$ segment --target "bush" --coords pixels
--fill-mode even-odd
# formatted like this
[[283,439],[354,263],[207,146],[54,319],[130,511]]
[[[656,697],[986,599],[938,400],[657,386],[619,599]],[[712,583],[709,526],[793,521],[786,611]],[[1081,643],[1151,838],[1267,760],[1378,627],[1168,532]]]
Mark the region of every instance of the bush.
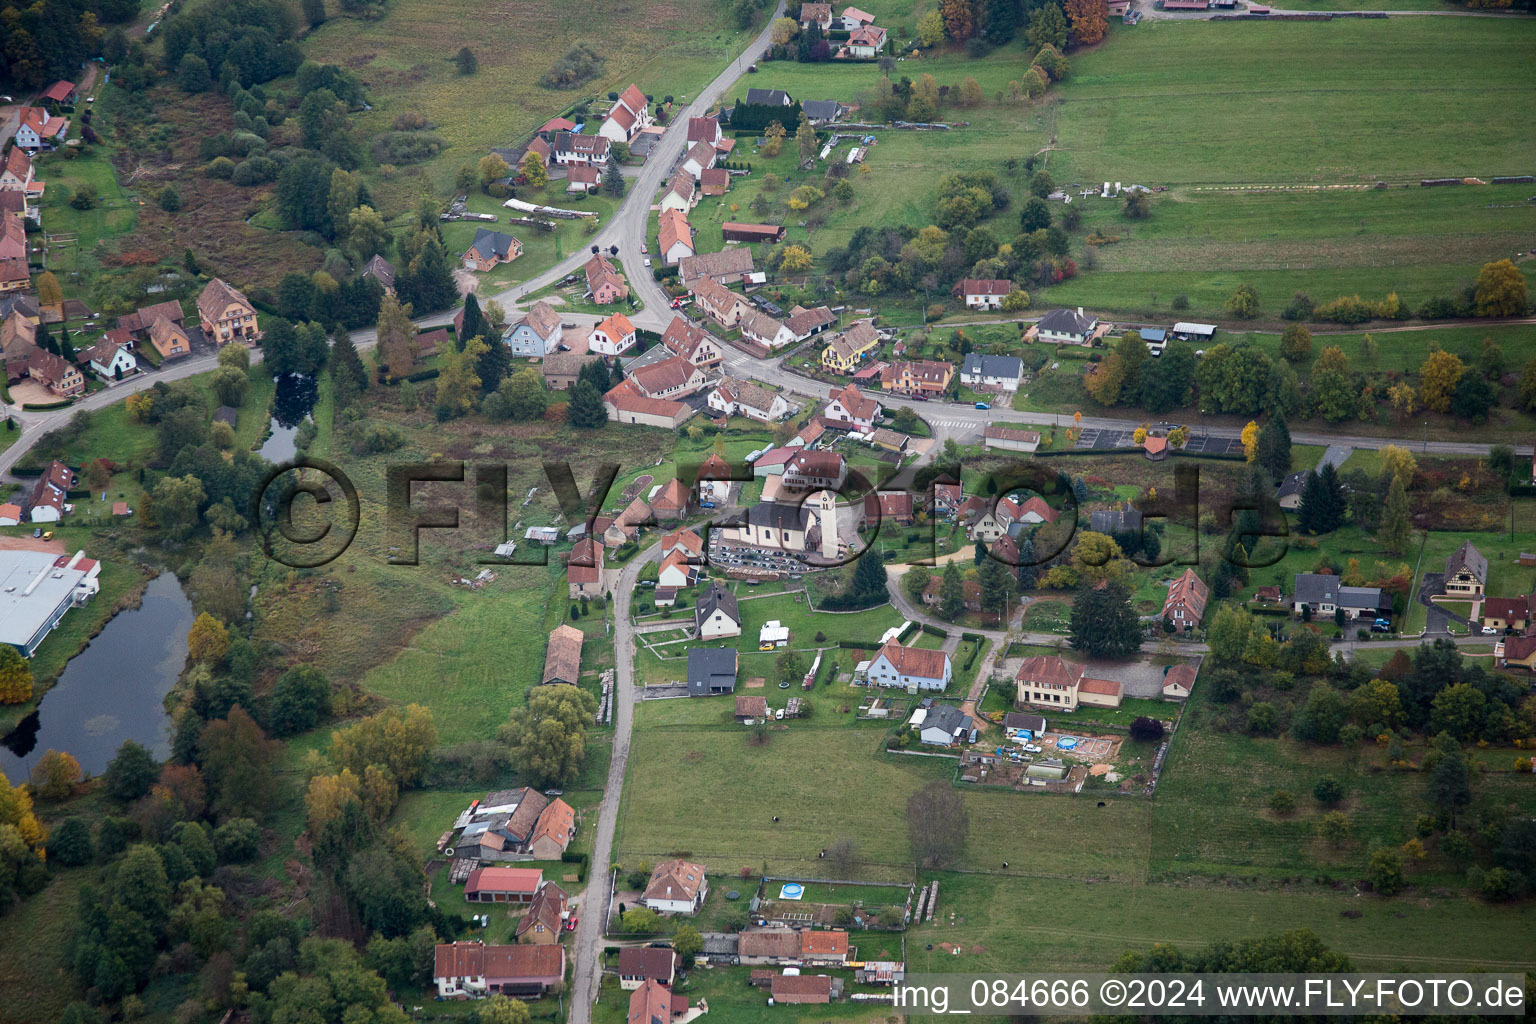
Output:
[[1171,309],[1177,311],[1188,310],[1190,303],[1188,296],[1182,294],[1174,297],[1170,304]]
[[1325,806],[1334,806],[1341,802],[1344,796],[1344,790],[1342,784],[1335,778],[1331,776],[1325,776],[1317,781],[1313,789],[1314,797]]
[[1130,727],[1130,735],[1132,739],[1143,742],[1153,742],[1161,740],[1164,734],[1164,726],[1160,720],[1145,716],[1138,716]]
[[74,191],[69,200],[69,205],[79,211],[85,211],[95,208],[98,202],[98,194],[94,186],[87,182],[78,186]]
[[1288,815],[1294,812],[1296,804],[1293,794],[1286,790],[1275,790],[1268,799],[1269,810],[1278,815]]
[[596,77],[602,72],[606,60],[587,42],[578,42],[559,59],[552,64],[540,81],[540,85],[545,88],[565,90],[574,89]]
[[381,163],[403,164],[414,163],[433,158],[447,147],[447,141],[437,134],[420,130],[410,131],[394,131],[381,134],[374,139],[371,150],[375,158]]
[[205,175],[210,178],[229,180],[235,172],[236,166],[234,162],[226,156],[217,156],[205,167]]
[[163,211],[170,212],[177,212],[181,208],[182,202],[179,193],[173,186],[168,185],[160,191],[158,198],[158,204]]
[[235,168],[232,177],[232,182],[236,185],[246,187],[273,182],[277,177],[280,170],[275,160],[265,156],[254,156],[244,161]]

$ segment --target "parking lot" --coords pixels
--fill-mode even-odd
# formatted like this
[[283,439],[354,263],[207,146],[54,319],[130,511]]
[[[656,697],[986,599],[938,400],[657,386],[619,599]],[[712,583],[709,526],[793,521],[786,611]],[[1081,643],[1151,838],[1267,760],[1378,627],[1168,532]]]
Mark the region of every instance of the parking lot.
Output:
[[709,561],[711,565],[724,569],[745,569],[792,574],[804,572],[806,565],[787,553],[743,546],[715,543],[710,546]]

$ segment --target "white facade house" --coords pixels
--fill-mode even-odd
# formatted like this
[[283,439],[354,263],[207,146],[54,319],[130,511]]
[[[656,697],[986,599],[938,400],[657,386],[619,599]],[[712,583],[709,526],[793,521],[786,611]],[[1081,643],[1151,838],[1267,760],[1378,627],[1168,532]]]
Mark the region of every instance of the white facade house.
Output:
[[90,366],[102,379],[111,380],[120,375],[125,376],[136,371],[137,367],[136,357],[126,345],[99,345],[91,351]]
[[869,665],[867,676],[872,684],[883,687],[940,691],[946,689],[952,677],[952,667],[948,655],[941,651],[905,647],[894,639],[887,642]]
[[742,415],[761,422],[770,423],[776,422],[789,415],[790,406],[781,394],[747,381],[727,377],[722,379],[716,388],[709,394],[707,401],[710,408],[724,415]]
[[1099,327],[1099,318],[1086,314],[1080,306],[1077,310],[1063,309],[1054,310],[1043,317],[1035,328],[1037,339],[1043,343],[1085,345],[1091,341]]
[[621,314],[614,314],[601,322],[594,327],[588,338],[589,351],[596,354],[614,356],[619,355],[629,350],[636,343],[636,331],[629,319]]
[[973,389],[1015,391],[1019,386],[1023,371],[1023,363],[1019,357],[986,355],[972,351],[966,355],[960,373],[961,383]]
[[701,908],[709,890],[704,866],[680,860],[661,862],[654,869],[641,901],[648,908],[663,914],[694,915]]

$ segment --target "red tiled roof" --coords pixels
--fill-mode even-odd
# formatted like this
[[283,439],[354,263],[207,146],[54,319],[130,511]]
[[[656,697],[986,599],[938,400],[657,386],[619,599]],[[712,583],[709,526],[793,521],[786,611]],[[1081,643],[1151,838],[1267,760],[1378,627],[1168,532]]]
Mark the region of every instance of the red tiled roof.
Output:
[[1080,681],[1078,688],[1080,692],[1086,692],[1119,697],[1122,689],[1121,684],[1117,681],[1094,678],[1085,676]]
[[1074,662],[1069,662],[1057,656],[1036,655],[1025,659],[1016,673],[1015,679],[1022,682],[1032,682],[1069,687],[1076,686],[1082,678],[1084,669],[1082,665]]
[[1164,678],[1163,686],[1165,690],[1172,686],[1179,686],[1187,690],[1192,689],[1196,678],[1196,669],[1188,663],[1180,663],[1170,668]]
[[641,113],[647,107],[647,101],[644,93],[631,83],[620,96],[619,101],[637,114]]
[[1001,295],[1006,296],[1011,290],[1012,282],[1005,279],[964,279],[956,283],[952,290],[952,294],[963,295]]
[[544,124],[539,130],[540,133],[557,132],[568,132],[575,128],[575,123],[563,117],[555,117]]
[[74,84],[66,80],[59,80],[41,94],[42,98],[56,102],[65,102],[75,90]]
[[899,674],[928,679],[943,679],[946,656],[943,651],[903,646],[896,640],[890,640],[881,648],[879,654],[885,656]]
[[1163,608],[1166,615],[1168,610],[1178,604],[1183,604],[1191,611],[1191,617],[1197,621],[1203,617],[1208,597],[1208,589],[1191,568],[1186,570],[1170,586]]
[[812,931],[802,932],[802,952],[809,956],[845,956],[849,949],[849,934],[843,930],[825,931]]
[[465,889],[466,895],[482,891],[497,892],[525,893],[531,895],[536,892],[542,882],[542,870],[538,869],[498,867],[482,867],[474,870],[469,877]]
[[1032,512],[1038,515],[1045,521],[1049,523],[1054,523],[1060,514],[1039,496],[1032,496],[1020,505],[1016,505],[1018,512],[1015,518],[1021,518],[1025,515]]
[[661,900],[690,901],[695,899],[706,878],[704,866],[678,859],[656,864],[643,896],[645,900],[657,899]]

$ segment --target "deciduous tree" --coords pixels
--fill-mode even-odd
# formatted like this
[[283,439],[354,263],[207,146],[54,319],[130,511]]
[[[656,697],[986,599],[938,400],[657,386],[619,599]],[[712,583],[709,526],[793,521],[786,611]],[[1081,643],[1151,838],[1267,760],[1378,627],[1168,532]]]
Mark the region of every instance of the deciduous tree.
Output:
[[969,823],[968,812],[960,792],[948,783],[934,780],[910,796],[906,806],[909,840],[913,857],[928,866],[937,866],[956,859],[964,849]]
[[31,699],[33,691],[33,676],[29,662],[13,647],[6,645],[0,645],[0,703],[9,704],[21,703]]
[[1426,407],[1439,412],[1449,411],[1456,388],[1466,369],[1460,357],[1443,350],[1431,352],[1420,368],[1420,398]]
[[1107,29],[1108,19],[1108,10],[1106,0],[1066,0],[1065,11],[1070,21],[1072,35],[1077,45],[1093,45],[1102,40]]
[[228,627],[222,622],[205,612],[199,614],[188,634],[188,653],[194,663],[215,664],[222,661],[229,649],[230,637]]
[[47,800],[61,800],[72,795],[82,778],[82,771],[78,760],[71,755],[49,748],[32,769],[31,782],[38,795]]
[[943,19],[945,31],[949,38],[958,42],[963,42],[971,38],[975,30],[975,12],[972,0],[940,0],[939,11]]
[[1506,258],[1484,264],[1475,284],[1474,297],[1474,308],[1478,316],[1499,317],[1522,316],[1528,311],[1527,285],[1524,277],[1512,261]]
[[514,708],[508,720],[498,731],[498,738],[509,747],[512,758],[542,786],[567,784],[584,764],[586,730],[598,708],[592,695],[573,686],[557,684],[537,687],[530,693],[526,707]]

